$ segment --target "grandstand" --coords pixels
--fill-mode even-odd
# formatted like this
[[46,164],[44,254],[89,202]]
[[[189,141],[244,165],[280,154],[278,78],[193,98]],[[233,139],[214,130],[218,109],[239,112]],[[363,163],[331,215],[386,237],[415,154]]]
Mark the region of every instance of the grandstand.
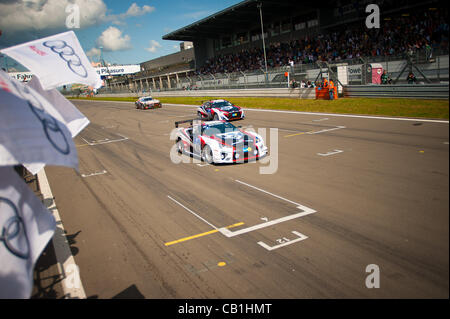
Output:
[[[173,56],[162,57],[142,64],[146,69],[130,80],[136,90],[167,90],[193,88],[238,87],[282,87],[286,85],[285,71],[290,72],[291,78],[300,81],[315,81],[321,76],[336,77],[336,67],[342,65],[354,66],[346,82],[363,84],[367,83],[370,76],[366,71],[370,63],[381,63],[394,79],[401,76],[399,83],[404,81],[402,71],[407,60],[416,65],[422,65],[424,70],[421,75],[428,81],[448,81],[448,10],[442,0],[417,1],[413,0],[396,0],[372,1],[341,0],[336,1],[326,0],[319,2],[280,0],[246,0],[163,36],[163,40],[191,41],[194,46],[189,57],[182,61],[177,57],[183,55],[183,50]],[[381,29],[367,29],[365,22],[367,15],[365,8],[367,4],[376,2],[379,6],[381,14]]]

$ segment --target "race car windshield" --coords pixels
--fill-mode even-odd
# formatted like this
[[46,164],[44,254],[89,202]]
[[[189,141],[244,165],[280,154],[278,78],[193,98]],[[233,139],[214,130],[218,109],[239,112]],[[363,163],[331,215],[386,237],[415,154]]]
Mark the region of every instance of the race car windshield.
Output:
[[144,98],[143,101],[150,101],[154,99],[151,98]]
[[235,131],[239,131],[239,129],[232,124],[228,122],[223,122],[223,123],[211,125],[204,125],[203,128],[203,134],[210,135],[208,136],[214,135],[227,133]]
[[226,101],[222,101],[224,102],[217,102],[213,104],[214,109],[215,108],[219,108],[220,110],[221,108],[233,106],[230,102]]

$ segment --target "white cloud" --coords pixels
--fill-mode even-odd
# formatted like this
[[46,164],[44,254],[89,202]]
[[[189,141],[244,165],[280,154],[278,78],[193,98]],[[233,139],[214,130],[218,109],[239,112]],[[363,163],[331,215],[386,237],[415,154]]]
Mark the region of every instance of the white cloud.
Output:
[[151,40],[150,43],[150,47],[148,48],[146,48],[146,50],[152,53],[154,53],[160,49],[162,47],[161,44],[154,40]]
[[2,35],[0,38],[0,48],[1,45],[18,43],[60,32],[67,31],[66,20],[69,13],[66,13],[67,6],[75,4],[79,7],[80,17],[80,28],[86,28],[103,23],[112,23],[118,25],[124,25],[124,20],[133,17],[145,15],[155,11],[154,7],[147,5],[140,6],[134,3],[130,6],[126,12],[115,14],[108,14],[108,9],[103,0],[20,0],[16,1],[8,0],[0,0],[0,30],[2,30]]
[[106,16],[104,20],[107,21],[111,21],[117,24],[124,20],[128,18],[140,16],[150,13],[156,10],[154,9],[156,8],[146,5],[140,7],[135,3],[133,3],[128,9],[125,13],[118,14],[114,15],[110,15]]
[[156,8],[146,5],[145,5],[141,8],[135,3],[133,3],[127,11],[125,15],[128,17],[131,17],[145,15],[145,14],[153,12],[155,9]]
[[120,26],[125,26],[126,24],[126,22],[119,20],[116,20],[112,21],[112,24]]
[[90,57],[99,57],[101,53],[101,50],[97,48],[96,49],[95,47],[90,50],[86,52],[86,55]]
[[99,21],[105,20],[107,8],[103,0],[37,0],[31,1],[0,2],[0,29],[7,33],[11,33],[25,31],[36,31],[43,30],[62,29],[66,28],[65,22],[68,14],[65,10],[69,4],[75,4],[79,6],[80,10],[80,28],[88,27],[93,25]]
[[115,27],[110,26],[103,32],[97,40],[98,47],[102,46],[105,51],[116,51],[131,49],[130,38],[128,35],[122,35],[122,31]]
[[129,18],[134,17],[141,16],[152,12],[156,9],[155,8],[147,5],[140,7],[135,3],[133,3],[128,9],[125,13],[118,14],[105,16],[103,20],[106,22],[111,22],[116,25],[122,26],[127,24],[123,21]]

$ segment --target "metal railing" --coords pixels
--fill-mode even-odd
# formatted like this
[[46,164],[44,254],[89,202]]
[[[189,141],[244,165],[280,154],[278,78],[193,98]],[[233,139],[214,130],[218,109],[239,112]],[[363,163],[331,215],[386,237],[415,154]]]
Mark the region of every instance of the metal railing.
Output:
[[345,86],[343,92],[344,97],[361,97],[384,98],[406,98],[429,99],[449,99],[449,89],[448,85],[436,84],[417,85],[417,84],[403,85],[353,85]]

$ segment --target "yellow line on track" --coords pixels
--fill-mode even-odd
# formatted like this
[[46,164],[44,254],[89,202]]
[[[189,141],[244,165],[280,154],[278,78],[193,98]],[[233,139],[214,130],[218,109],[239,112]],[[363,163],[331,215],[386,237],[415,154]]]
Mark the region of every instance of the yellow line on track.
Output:
[[293,134],[284,136],[285,138],[290,137],[296,136],[304,134],[306,134],[306,132],[301,132],[299,133]]
[[[166,243],[165,242],[165,246],[170,246],[179,243],[205,236],[213,234],[218,232],[220,231],[216,229],[211,231],[210,231],[195,235],[183,238],[173,241]],[[242,222],[237,223],[226,227],[224,227],[228,229],[240,226],[245,224]]]

